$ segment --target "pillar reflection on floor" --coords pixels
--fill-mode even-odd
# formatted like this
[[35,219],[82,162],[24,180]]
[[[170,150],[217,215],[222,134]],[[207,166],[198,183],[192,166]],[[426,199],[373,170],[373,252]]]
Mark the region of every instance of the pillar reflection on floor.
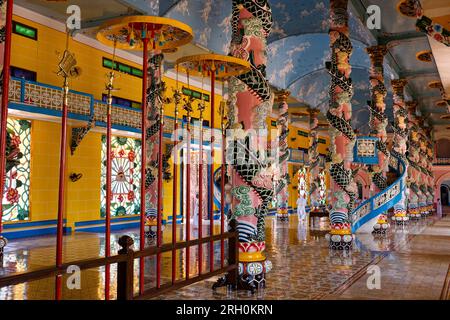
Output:
[[[349,251],[330,251],[323,235],[317,234],[305,223],[299,223],[297,215],[290,215],[288,223],[279,221],[274,217],[267,217],[266,237],[267,241],[267,257],[274,262],[274,270],[267,277],[267,287],[252,295],[246,291],[233,292],[221,287],[215,293],[211,289],[211,284],[215,282],[215,277],[162,296],[162,299],[321,299],[347,292],[346,285],[366,274],[367,266],[382,263],[393,263],[400,259],[406,264],[416,264],[415,257],[419,258],[432,264],[432,268],[445,273],[448,268],[448,256],[443,256],[444,247],[450,245],[450,237],[443,233],[450,224],[450,217],[439,220],[434,217],[422,219],[407,226],[393,226],[392,230],[384,237],[375,237],[370,233],[356,235],[355,246]],[[12,240],[5,250],[5,268],[0,269],[0,276],[44,267],[54,264],[53,250],[55,237],[50,236]],[[77,233],[64,238],[65,243],[64,262],[96,257],[104,254],[105,241],[102,234]],[[53,299],[53,279],[44,279],[26,284],[0,288],[0,299]],[[103,299],[104,291],[104,268],[82,271],[81,290],[73,290],[63,289],[63,299]],[[149,288],[155,285],[156,259],[148,259],[145,264],[145,287]],[[111,242],[111,253],[116,254],[118,248],[117,241],[121,235],[127,234],[134,238],[135,243],[139,243],[138,229],[113,232]],[[162,255],[162,283],[171,282],[171,253]],[[177,280],[185,275],[185,266],[186,252],[178,249],[176,269]],[[192,248],[190,256],[190,273],[193,277],[198,271],[198,263],[197,248]],[[111,267],[111,298],[115,299],[116,267]],[[165,243],[171,239],[171,228],[166,228],[162,238]],[[135,265],[135,290],[138,291],[139,263]],[[177,231],[179,241],[185,237],[183,225],[179,225]],[[214,256],[215,265],[220,265],[220,253]],[[208,255],[204,255],[203,268],[209,265]],[[383,270],[383,277],[389,277],[391,273],[390,269]],[[438,273],[436,282],[444,278]],[[208,244],[205,244],[204,252],[208,252]],[[209,227],[205,225],[204,233],[208,232]],[[218,232],[219,225],[215,225],[215,232]],[[427,253],[434,249],[432,256]],[[424,272],[421,264],[418,268]],[[62,282],[68,280],[65,275]]]

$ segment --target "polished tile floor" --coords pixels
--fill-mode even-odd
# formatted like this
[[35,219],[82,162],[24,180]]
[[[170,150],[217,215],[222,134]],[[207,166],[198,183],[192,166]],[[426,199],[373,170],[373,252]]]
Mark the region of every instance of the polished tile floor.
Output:
[[[450,216],[440,219],[433,217],[413,223],[406,227],[393,227],[388,236],[383,238],[376,238],[370,234],[357,235],[357,240],[353,251],[347,254],[331,252],[328,248],[322,232],[312,230],[305,224],[300,224],[295,216],[291,216],[289,222],[279,222],[269,216],[267,223],[267,257],[273,262],[274,268],[267,276],[267,288],[252,295],[247,292],[228,292],[224,287],[212,292],[211,287],[217,277],[209,279],[161,296],[157,299],[361,299],[448,299],[450,282]],[[10,241],[6,249],[4,267],[0,269],[0,276],[24,271],[37,269],[54,264],[55,238],[48,236]],[[104,237],[100,234],[78,233],[64,238],[64,262],[103,256],[104,252]],[[104,299],[104,268],[97,268],[81,272],[81,290],[69,289],[63,286],[63,299]],[[0,299],[53,299],[55,282],[53,278],[8,287],[0,288]],[[154,258],[145,260],[145,288],[152,288],[155,284],[156,262]],[[368,289],[367,284],[370,275],[366,272],[373,264],[379,267],[381,289]],[[170,282],[171,270],[171,253],[162,254],[162,283]],[[129,234],[138,243],[137,229],[114,232],[111,239],[113,255],[118,251],[117,239],[123,234]],[[177,253],[176,272],[177,278],[181,279],[185,274],[185,251],[180,249]],[[197,274],[199,261],[197,248],[191,248],[190,276]],[[111,268],[111,300],[116,296],[116,269],[114,264]],[[209,244],[205,244],[203,250],[202,269],[207,271],[209,265],[208,252]],[[215,269],[220,266],[220,243],[214,246]],[[139,266],[136,260],[135,269],[135,292],[138,288]],[[171,226],[164,231],[164,241],[169,242],[171,238]],[[183,238],[183,227],[178,227],[178,240]],[[208,234],[209,227],[205,225],[203,233]],[[219,232],[219,226],[215,225],[215,233]],[[67,279],[67,275],[62,279],[65,285]],[[196,230],[192,236],[196,238]]]

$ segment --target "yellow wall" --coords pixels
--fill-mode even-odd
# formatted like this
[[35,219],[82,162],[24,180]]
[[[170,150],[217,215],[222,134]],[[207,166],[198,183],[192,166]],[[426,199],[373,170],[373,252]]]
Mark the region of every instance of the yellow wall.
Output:
[[[62,78],[55,73],[62,53],[64,52],[66,43],[66,34],[20,17],[14,16],[14,20],[38,29],[38,41],[33,40],[16,34],[12,34],[12,46],[11,65],[14,66],[37,72],[37,81],[47,84],[58,86],[62,86]],[[75,55],[78,65],[82,69],[82,73],[80,77],[71,80],[70,89],[93,94],[95,99],[101,100],[102,94],[105,90],[106,74],[109,70],[102,67],[102,58],[105,57],[112,59],[112,55],[89,46],[75,41],[70,41],[69,48]],[[140,78],[124,74],[119,77],[115,83],[116,88],[121,89],[113,94],[131,100],[140,101],[142,82]],[[142,69],[142,67],[136,64],[117,57],[117,61]]]
[[79,173],[84,174],[80,180],[73,182],[68,179],[67,186],[67,196],[66,200],[67,206],[67,225],[72,226],[74,222],[78,221],[95,220],[100,219],[100,193],[101,183],[100,179],[101,165],[101,154],[102,144],[101,139],[102,133],[90,132],[83,140],[73,155],[68,154],[68,160],[67,173],[68,177],[72,173]]
[[[57,218],[58,205],[60,140],[61,124],[46,121],[32,120],[32,126],[31,155],[30,212],[30,221],[52,220]],[[67,149],[67,178],[72,172],[84,174],[82,178],[75,183],[66,178],[66,211],[67,225],[72,226],[75,221],[95,220],[100,218],[100,176],[101,154],[101,134],[91,132],[84,139],[73,156],[70,155],[70,148]],[[67,142],[70,146],[70,135]],[[71,132],[70,125],[67,132]]]
[[59,176],[60,125],[56,123],[32,120],[31,159],[30,203],[30,218],[33,221],[50,220],[57,218],[57,207]]

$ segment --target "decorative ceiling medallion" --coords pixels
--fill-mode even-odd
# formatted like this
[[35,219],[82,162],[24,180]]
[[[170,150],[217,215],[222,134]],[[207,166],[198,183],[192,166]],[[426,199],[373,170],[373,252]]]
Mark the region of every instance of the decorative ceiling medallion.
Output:
[[397,6],[397,11],[398,11],[403,15],[410,18],[415,18],[417,17],[416,12],[415,2],[411,0],[403,0],[399,2]]
[[441,81],[432,81],[428,83],[428,87],[432,89],[439,89],[443,86],[442,85]]
[[444,100],[440,100],[436,102],[436,106],[441,107],[447,107],[447,102]]
[[432,52],[429,50],[425,50],[427,51],[421,51],[416,54],[416,58],[420,61],[425,62],[432,62]]
[[163,49],[162,52],[165,53],[174,53],[178,51],[178,48],[166,48],[168,49]]

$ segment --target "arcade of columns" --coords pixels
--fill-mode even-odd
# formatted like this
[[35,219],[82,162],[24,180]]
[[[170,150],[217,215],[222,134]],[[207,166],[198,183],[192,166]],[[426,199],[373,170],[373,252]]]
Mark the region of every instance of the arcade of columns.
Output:
[[[377,45],[366,49],[371,61],[370,78],[371,102],[369,100],[371,136],[377,137],[378,164],[364,167],[370,172],[372,188],[375,192],[371,196],[387,188],[387,174],[390,164],[394,167],[398,166],[395,158],[400,158],[405,162],[407,170],[407,187],[402,193],[402,200],[395,205],[393,220],[399,224],[404,224],[413,219],[431,212],[433,203],[433,179],[431,171],[433,152],[429,130],[423,128],[423,119],[415,117],[415,108],[410,107],[414,102],[404,102],[404,91],[407,81],[402,79],[392,81],[394,100],[394,115],[392,147],[388,149],[388,137],[386,129],[388,121],[385,111],[386,107],[385,100],[387,92],[384,82],[384,72],[383,63],[387,50],[386,46]],[[331,1],[330,43],[332,60],[326,65],[332,79],[330,90],[330,105],[326,116],[330,124],[330,148],[326,163],[332,178],[330,191],[332,208],[330,213],[331,231],[329,236],[331,249],[351,249],[353,237],[351,227],[351,212],[355,209],[356,187],[353,178],[361,167],[353,163],[353,149],[356,139],[356,135],[351,126],[352,109],[351,100],[353,93],[350,76],[351,68],[349,61],[352,51],[348,25],[348,0]],[[317,206],[317,177],[319,173],[317,143],[318,137],[317,130],[318,124],[316,112],[312,111],[310,121],[311,137],[309,149],[311,202],[312,207]],[[278,124],[282,134],[278,144],[283,151],[287,134],[287,97],[282,90],[277,96],[279,115]],[[278,217],[282,220],[286,220],[287,210],[287,189],[285,185],[278,195]],[[374,232],[385,231],[390,227],[386,214],[380,214]],[[282,176],[286,171],[286,162],[280,168]],[[391,159],[391,153],[396,157]]]
[[[250,62],[252,68],[249,72],[229,80],[228,116],[227,129],[234,129],[227,143],[227,184],[225,188],[227,202],[231,205],[230,219],[236,219],[239,236],[239,287],[252,290],[265,286],[265,274],[271,270],[272,266],[265,256],[265,219],[269,204],[275,196],[278,201],[278,215],[283,221],[287,218],[288,180],[287,160],[290,154],[287,146],[288,124],[288,108],[287,99],[289,92],[284,90],[276,92],[279,115],[278,159],[275,165],[267,153],[268,144],[260,141],[262,136],[267,136],[266,120],[275,98],[266,78],[266,41],[272,26],[272,15],[268,1],[233,0],[231,55]],[[351,126],[352,110],[351,101],[353,94],[350,59],[353,49],[349,33],[347,0],[331,0],[330,40],[331,60],[325,64],[331,77],[329,109],[326,114],[330,127],[330,147],[326,159],[331,178],[331,203],[329,240],[331,249],[351,249],[353,240],[351,215],[355,207],[357,188],[353,178],[360,168],[353,163],[353,150],[356,140],[356,135]],[[416,116],[416,106],[413,102],[405,103],[404,98],[405,80],[392,80],[394,95],[394,137],[391,152],[400,158],[408,160],[408,189],[402,195],[402,200],[394,207],[394,221],[403,223],[431,212],[433,200],[433,178],[431,174],[433,150],[428,130],[423,129],[423,119]],[[385,104],[384,100],[387,93],[384,83],[383,60],[387,50],[383,45],[366,48],[371,60],[370,80],[371,96],[369,103],[371,115],[371,135],[378,138],[379,164],[371,167],[373,183],[380,192],[387,187],[386,175],[390,159],[387,143]],[[148,72],[149,78],[147,97],[148,106],[147,127],[148,154],[146,186],[150,209],[155,210],[157,195],[153,193],[159,188],[149,188],[154,182],[158,165],[156,156],[158,148],[156,134],[159,130],[165,89],[161,80],[162,54],[156,54],[149,58]],[[318,109],[310,109],[310,147],[308,155],[310,166],[310,193],[312,206],[319,206],[319,196]],[[383,213],[378,220],[379,225],[388,224],[386,217]]]
[[[231,139],[227,140],[227,184],[225,188],[227,202],[231,207],[229,219],[235,219],[239,236],[239,276],[238,287],[251,290],[265,286],[265,274],[272,269],[271,262],[265,258],[265,220],[269,204],[275,196],[278,201],[278,217],[282,220],[287,220],[288,178],[287,161],[290,152],[287,147],[288,125],[288,91],[283,90],[276,93],[279,115],[278,157],[276,164],[267,154],[268,143],[261,143],[261,136],[267,136],[266,120],[272,108],[275,97],[266,78],[266,52],[267,40],[272,28],[272,13],[268,0],[233,0],[232,33],[230,55],[250,62],[251,70],[245,74],[229,79],[227,129],[232,129]],[[392,80],[394,95],[394,136],[391,150],[388,152],[386,127],[388,123],[385,112],[387,91],[384,82],[383,59],[388,50],[383,45],[366,48],[371,59],[370,80],[371,100],[369,104],[371,119],[371,135],[377,138],[379,164],[365,168],[372,171],[372,182],[379,192],[387,187],[386,173],[391,160],[390,155],[407,161],[407,189],[402,194],[402,200],[395,205],[393,220],[402,224],[430,213],[432,209],[434,180],[431,172],[433,149],[429,130],[423,127],[423,120],[416,115],[416,103],[404,101],[404,89],[407,83],[404,79]],[[352,212],[355,208],[357,188],[353,178],[360,168],[353,163],[353,151],[357,137],[351,125],[353,88],[350,76],[352,69],[349,61],[353,50],[349,32],[348,0],[330,0],[330,38],[331,60],[325,64],[331,78],[329,107],[326,116],[329,123],[330,147],[326,159],[331,178],[330,189],[331,201],[330,224],[331,230],[328,236],[331,249],[351,250],[354,237],[352,231]],[[149,80],[147,98],[149,107],[147,133],[148,153],[146,188],[150,194],[149,210],[156,207],[154,200],[159,197],[154,192],[159,188],[149,188],[154,182],[158,165],[156,156],[158,147],[156,135],[162,118],[164,87],[160,80],[162,55],[156,54],[150,58],[148,70]],[[310,193],[312,206],[319,206],[319,194],[318,110],[310,108],[310,147],[308,155],[310,166]],[[388,225],[386,214],[378,218],[378,225]]]

